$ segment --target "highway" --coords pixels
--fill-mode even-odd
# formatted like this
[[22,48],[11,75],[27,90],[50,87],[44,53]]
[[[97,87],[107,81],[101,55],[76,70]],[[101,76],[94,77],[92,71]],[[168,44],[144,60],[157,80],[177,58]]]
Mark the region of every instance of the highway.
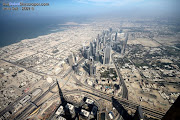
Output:
[[[113,97],[119,101],[124,107],[135,110],[138,108],[136,107],[140,105],[136,103],[135,103],[132,101],[125,99],[127,98],[116,97],[111,94],[108,94],[94,88],[87,85],[83,84],[73,75],[72,76],[75,80],[77,84],[78,85],[88,90],[91,90],[92,92],[92,93],[87,91],[79,90],[79,91],[94,95],[95,96],[99,97],[106,100],[111,101],[112,96]],[[143,106],[142,105],[143,112],[147,115],[151,116],[155,118],[160,119],[165,115],[165,112],[153,109]]]
[[[76,85],[81,86],[81,87],[87,89],[85,90],[90,90],[93,92],[85,91],[80,89],[69,91],[63,91],[63,94],[70,94],[79,92],[80,93],[85,93],[93,95],[109,101],[111,102],[112,100],[113,95],[112,94],[108,94],[94,88],[87,85],[81,83],[75,76],[76,75],[72,75],[72,76],[75,80],[76,81]],[[125,84],[119,72],[118,75],[120,75],[121,84],[123,85],[123,94],[123,98],[117,97],[113,97],[116,99],[126,108],[136,110],[137,106],[139,106],[139,104],[132,102],[134,101],[127,100],[128,93],[127,92],[127,87],[126,89]],[[147,115],[151,116],[155,118],[160,119],[164,116],[165,112],[161,111],[160,111],[146,107],[142,106],[143,112]],[[20,114],[15,117],[15,120],[18,120],[24,118],[27,114],[27,113],[35,106],[31,104],[27,106]],[[33,101],[32,102],[37,105],[38,101],[39,102],[46,97],[47,94],[51,92],[51,90],[58,84],[52,84],[54,85],[50,86],[48,90],[43,93],[43,94]],[[78,64],[83,62],[84,60],[85,59],[81,59]],[[67,72],[69,73],[67,74],[71,73],[72,70],[71,70]],[[118,71],[116,64],[116,70]],[[114,63],[114,58],[112,58]]]
[[[107,95],[101,92],[97,91],[90,92],[78,89],[76,90],[62,92],[65,94],[81,93],[92,94],[90,95],[96,96],[109,101],[110,102],[112,102],[112,99],[111,99],[113,95]],[[164,115],[166,113],[161,113],[163,112],[159,111],[145,107],[142,106],[143,112],[144,114],[145,112],[145,114],[157,119],[161,119]],[[128,101],[128,102],[120,98],[116,97],[113,98],[118,99],[119,103],[123,105],[123,107],[134,110],[138,109],[137,108],[137,106],[140,106],[138,104],[131,102]]]
[[[109,101],[112,102],[112,99],[110,99],[114,96],[113,95],[107,94],[93,88],[86,85],[83,85],[80,81],[78,84],[82,86],[82,87],[87,89],[92,90],[92,92],[86,91],[79,89],[68,91],[62,91],[64,95],[66,94],[81,93],[92,94],[90,95],[96,96]],[[147,115],[151,116],[155,118],[160,119],[164,116],[165,113],[160,111],[159,111],[149,108],[142,106],[143,112],[144,113]],[[113,97],[116,99],[118,99],[119,103],[123,105],[123,107],[130,109],[135,110],[138,108],[136,107],[140,105],[136,103],[134,103],[131,101],[118,97]],[[23,116],[27,115],[27,113],[31,108],[32,110],[33,105],[29,105],[22,113],[21,111],[21,114],[16,117],[17,120],[21,118],[23,118]],[[33,102],[36,103],[42,99],[47,93],[46,91],[42,96]],[[55,86],[57,85],[55,84],[54,84]]]
[[[37,105],[38,102],[42,99],[50,92],[51,92],[51,90],[58,84],[52,84],[54,85],[50,86],[48,90],[46,91],[40,96],[35,100],[32,102]],[[27,105],[27,109],[26,107],[20,114],[15,117],[15,120],[18,120],[22,118],[26,115],[28,111],[34,107],[31,103],[28,107]],[[63,74],[63,78],[67,76],[67,75],[73,71],[71,67],[70,69],[66,70],[68,71],[64,76]],[[79,60],[77,64],[79,65],[80,64],[86,59],[82,58],[83,59]]]
[[122,97],[128,99],[128,90],[124,82],[124,79],[122,78],[122,74],[121,76],[119,69],[118,71],[118,67],[116,63],[115,62],[114,57],[113,57],[115,53],[114,52],[111,56],[112,59],[115,66],[116,70],[118,74],[118,76],[120,80],[120,84],[123,88],[123,92]]
[[[93,95],[109,101],[111,102],[112,100],[110,99],[114,96],[113,95],[105,93],[87,85],[83,84],[73,75],[73,77],[75,80],[77,84],[78,85],[88,90],[90,90],[93,92],[86,91],[79,89],[74,90],[70,91],[63,91],[63,94],[81,93],[84,93]],[[159,111],[149,108],[142,106],[143,112],[147,115],[151,116],[155,118],[160,119],[164,116],[165,113],[160,111]],[[131,101],[118,97],[114,97],[116,100],[117,98],[120,103],[121,104],[125,107],[129,109],[131,109],[136,110],[137,106],[140,106],[138,105],[140,104],[134,103]],[[38,102],[46,96],[46,94],[52,90],[50,89],[53,89],[56,85],[57,84],[53,84],[49,89],[38,98],[34,101],[32,102],[36,104]],[[31,108],[32,110],[33,105],[30,104],[26,109],[17,116],[16,117],[17,120],[24,117]]]

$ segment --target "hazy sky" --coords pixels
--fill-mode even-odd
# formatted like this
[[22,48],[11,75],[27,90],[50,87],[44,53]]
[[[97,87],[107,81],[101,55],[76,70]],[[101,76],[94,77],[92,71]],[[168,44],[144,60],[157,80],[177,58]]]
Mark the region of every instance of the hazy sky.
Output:
[[[7,17],[11,17],[36,16],[62,16],[66,15],[70,16],[75,15],[118,15],[129,16],[127,15],[134,16],[142,15],[149,16],[153,15],[158,16],[167,16],[171,15],[171,16],[175,15],[175,16],[179,15],[180,11],[180,7],[177,5],[180,5],[180,0],[1,0],[1,6],[0,4],[1,10],[1,16]],[[46,2],[50,4],[50,6],[41,7],[39,6],[35,7],[35,11],[20,11],[22,10],[16,11],[3,11],[2,8],[2,3],[6,3],[7,1],[14,2],[16,3],[19,2],[33,3],[31,2],[40,3],[46,3]]]
[[[180,13],[180,0],[0,0],[0,46],[8,45],[19,41],[23,39],[35,37],[46,34],[50,30],[55,28],[52,27],[57,27],[57,24],[62,23],[69,21],[78,22],[89,22],[95,18],[103,18],[110,19],[114,17],[135,17],[140,16],[141,18],[154,16],[159,17],[163,17],[167,16],[168,20],[175,20],[179,23]],[[43,7],[41,6],[36,6],[34,11],[24,11],[20,10],[16,11],[7,11],[3,10],[3,4],[8,2],[17,3],[21,2],[28,3],[48,3],[51,5]],[[174,16],[178,16],[178,19],[175,19]],[[19,9],[23,6],[19,7]]]

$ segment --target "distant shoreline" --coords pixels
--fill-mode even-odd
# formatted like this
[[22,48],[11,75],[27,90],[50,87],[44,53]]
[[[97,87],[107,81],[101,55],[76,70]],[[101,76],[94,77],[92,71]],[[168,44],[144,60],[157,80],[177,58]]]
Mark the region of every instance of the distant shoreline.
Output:
[[[7,44],[0,44],[0,48],[2,48],[10,45],[15,44],[24,40],[32,39],[36,38],[40,36],[48,35],[52,33],[56,33],[59,32],[64,31],[64,28],[52,28],[54,29],[50,29],[45,32],[43,32],[38,35],[36,34],[38,33],[28,36],[29,37],[25,37],[22,39],[15,38],[13,42],[12,39],[9,39],[9,43]],[[1,39],[3,41],[0,41],[0,42],[4,42],[5,40]],[[7,41],[7,38],[6,40]]]
[[67,22],[64,24],[57,24],[60,25],[89,25],[87,24],[81,24],[74,22]]

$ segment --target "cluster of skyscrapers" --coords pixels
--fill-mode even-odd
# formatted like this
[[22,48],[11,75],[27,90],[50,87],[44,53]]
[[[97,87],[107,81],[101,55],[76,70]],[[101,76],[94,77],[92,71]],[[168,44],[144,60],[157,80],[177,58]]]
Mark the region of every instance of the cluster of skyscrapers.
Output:
[[[83,45],[82,51],[82,55],[87,59],[86,62],[86,66],[87,72],[88,72],[90,76],[92,76],[96,75],[96,67],[95,63],[99,62],[102,64],[107,65],[111,64],[111,58],[112,50],[113,50],[122,54],[124,54],[128,38],[128,34],[126,33],[127,34],[122,33],[122,30],[117,31],[113,31],[111,27],[109,30],[103,31],[101,35],[98,34],[97,38],[91,42],[90,41],[90,45],[88,46]],[[69,65],[73,67],[73,69],[77,71],[77,58],[75,54],[73,52],[72,54],[68,56],[68,61]]]
[[[94,75],[96,71],[96,69],[95,62],[100,61],[102,64],[107,65],[111,63],[111,59],[112,49],[123,54],[125,52],[125,48],[127,43],[128,38],[128,34],[126,34],[122,33],[122,30],[118,31],[118,32],[113,31],[111,27],[109,30],[103,31],[101,35],[98,34],[97,38],[93,41],[89,43],[91,44],[88,46],[83,45],[82,53],[85,58],[89,60],[89,61],[86,62],[87,66],[89,69],[89,73],[90,75]],[[121,39],[121,36],[125,37],[125,40],[122,41]],[[120,37],[118,37],[119,35]]]

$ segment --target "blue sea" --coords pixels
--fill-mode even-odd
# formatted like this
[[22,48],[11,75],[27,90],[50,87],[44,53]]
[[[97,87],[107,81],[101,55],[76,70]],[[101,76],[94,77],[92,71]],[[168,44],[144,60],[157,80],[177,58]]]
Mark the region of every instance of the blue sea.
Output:
[[0,47],[6,46],[20,41],[26,39],[35,38],[39,36],[44,35],[51,33],[62,31],[64,26],[57,24],[65,24],[66,22],[70,22],[83,23],[88,20],[84,17],[49,17],[29,18],[25,17],[27,18],[12,18],[0,19]]

